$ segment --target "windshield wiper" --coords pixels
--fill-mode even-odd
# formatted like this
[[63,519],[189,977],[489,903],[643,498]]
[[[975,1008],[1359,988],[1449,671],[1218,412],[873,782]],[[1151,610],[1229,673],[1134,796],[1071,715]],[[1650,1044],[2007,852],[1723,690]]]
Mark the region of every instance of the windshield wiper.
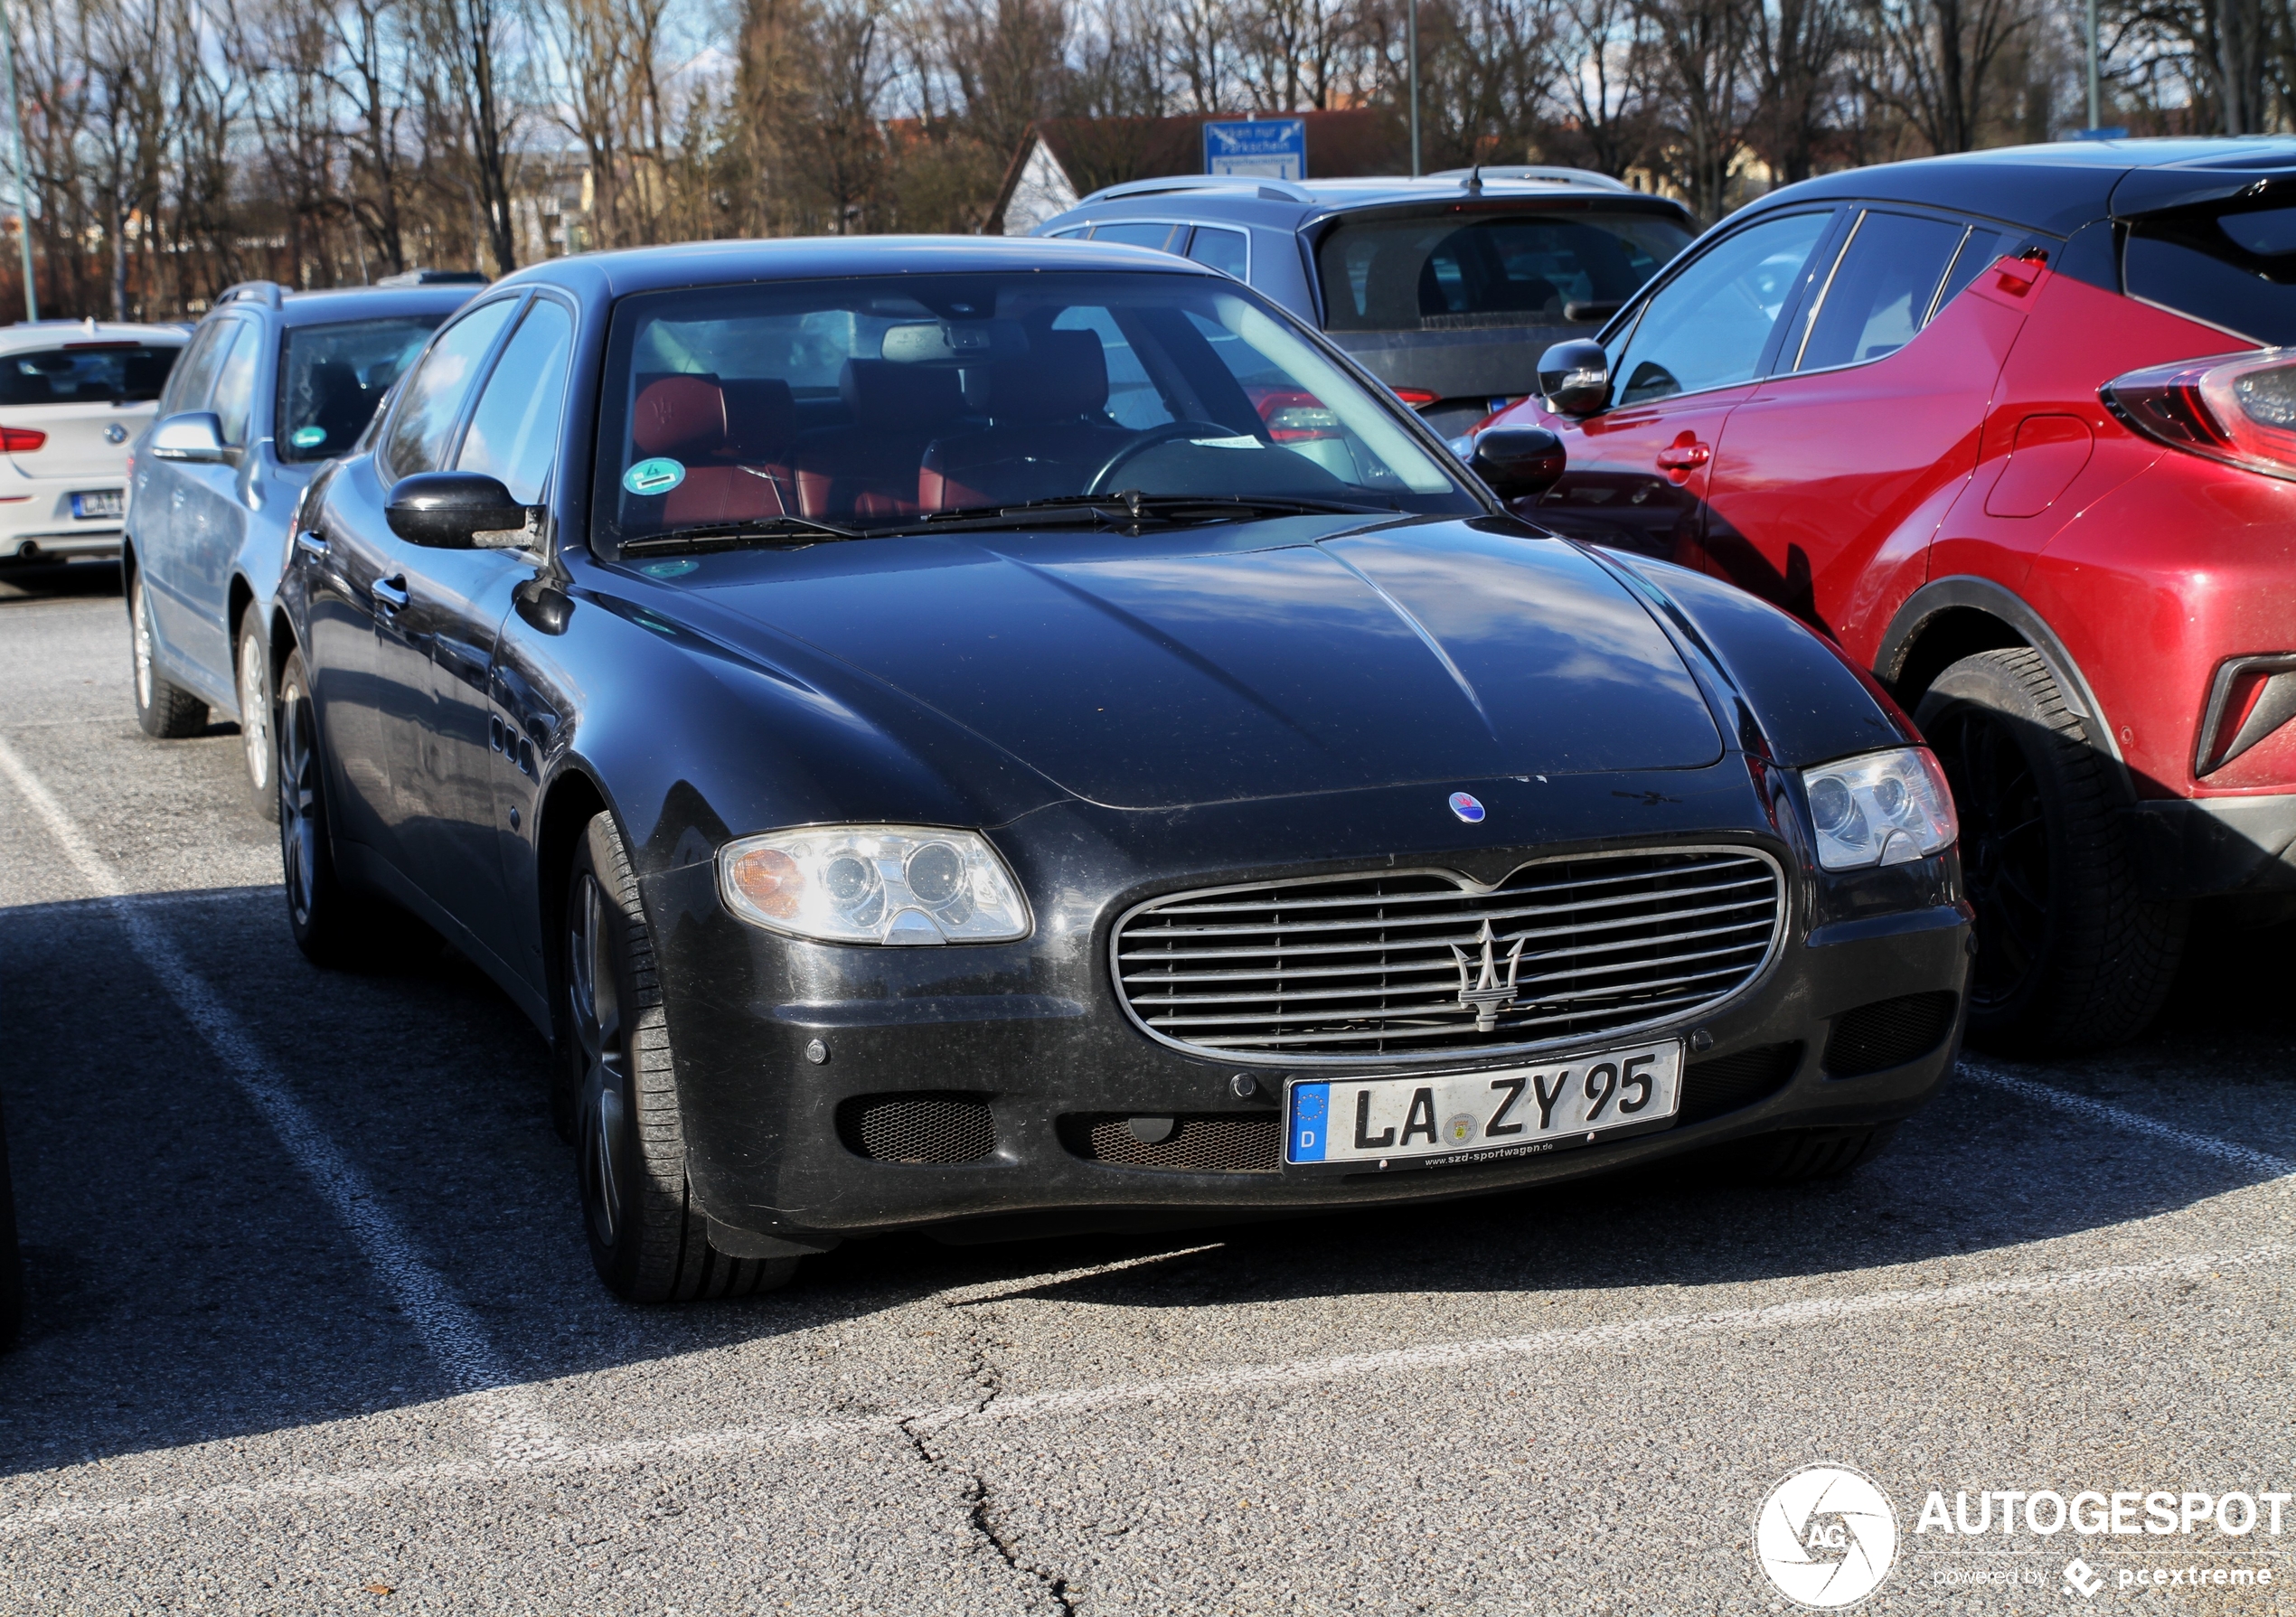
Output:
[[1184,524],[1205,521],[1239,521],[1266,516],[1309,514],[1386,514],[1381,508],[1324,500],[1280,496],[1153,494],[1130,490],[1108,494],[1055,496],[1001,506],[964,507],[933,513],[923,519],[918,528],[945,528],[952,526],[1016,527],[1040,525],[1043,518],[1070,512],[1128,527],[1150,521]]
[[855,540],[870,536],[858,531],[800,516],[784,515],[739,521],[691,525],[621,542],[617,553],[624,556],[734,548],[746,543],[787,540]]

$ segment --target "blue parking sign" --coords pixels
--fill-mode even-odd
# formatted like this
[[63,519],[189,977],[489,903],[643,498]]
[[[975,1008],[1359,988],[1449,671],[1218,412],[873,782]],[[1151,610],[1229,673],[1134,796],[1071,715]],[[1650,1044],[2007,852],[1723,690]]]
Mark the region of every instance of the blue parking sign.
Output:
[[1286,118],[1208,123],[1202,125],[1206,174],[1249,175],[1297,182],[1305,178],[1305,125],[1303,118]]

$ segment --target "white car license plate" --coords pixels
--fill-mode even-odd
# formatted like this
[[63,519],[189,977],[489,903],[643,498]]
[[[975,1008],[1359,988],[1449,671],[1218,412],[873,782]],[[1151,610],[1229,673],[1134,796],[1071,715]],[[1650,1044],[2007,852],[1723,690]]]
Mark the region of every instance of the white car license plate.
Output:
[[73,517],[80,520],[120,519],[124,512],[124,493],[118,490],[75,492],[70,496]]
[[1294,1167],[1375,1162],[1386,1167],[1436,1160],[1476,1161],[1546,1152],[1670,1120],[1680,1108],[1683,1048],[1679,1040],[1664,1040],[1509,1068],[1340,1079],[1298,1078],[1287,1085],[1285,1161]]

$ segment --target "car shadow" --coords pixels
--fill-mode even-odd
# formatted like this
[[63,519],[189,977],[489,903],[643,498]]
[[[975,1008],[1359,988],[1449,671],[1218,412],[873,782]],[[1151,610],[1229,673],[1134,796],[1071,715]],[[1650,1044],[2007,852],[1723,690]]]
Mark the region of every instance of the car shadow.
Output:
[[[418,927],[368,971],[325,973],[305,964],[287,936],[276,888],[237,888],[127,898],[176,945],[209,1008],[221,1011],[492,1337],[507,1380],[535,1383],[698,1355],[866,1319],[927,1301],[1021,1296],[1129,1311],[1419,1296],[1429,1340],[1473,1330],[1446,1301],[1495,1293],[1600,1293],[1668,1312],[1702,1306],[1696,1293],[1742,1283],[1857,1274],[1954,1256],[2013,1262],[2012,1249],[2161,1216],[2254,1181],[2254,1175],[2204,1156],[2132,1152],[2108,1129],[1966,1081],[1951,1084],[1878,1160],[1841,1181],[1765,1189],[1678,1164],[1576,1183],[1435,1204],[1165,1232],[951,1247],[915,1235],[854,1242],[808,1262],[786,1291],[740,1302],[649,1309],[620,1303],[598,1285],[580,1239],[569,1153],[549,1123],[549,1056],[532,1026],[473,966]],[[457,1390],[426,1351],[419,1329],[171,998],[131,953],[114,904],[84,901],[0,910],[0,1071],[27,1263],[24,1341],[0,1363],[0,1476],[353,1418],[435,1401]],[[2291,1012],[2263,987],[2282,978],[2229,945],[2197,949],[2157,1041],[2165,1060],[2190,1028],[2257,1058],[2287,1049]],[[2260,935],[2286,967],[2287,932]]]
[[44,600],[119,597],[123,588],[121,568],[117,559],[61,560],[38,559],[24,560],[0,558],[0,606]]

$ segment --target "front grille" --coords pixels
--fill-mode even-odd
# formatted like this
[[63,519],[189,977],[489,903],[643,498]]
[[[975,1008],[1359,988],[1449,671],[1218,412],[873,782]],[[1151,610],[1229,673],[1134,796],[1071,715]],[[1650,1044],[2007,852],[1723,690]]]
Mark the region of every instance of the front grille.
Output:
[[1189,1114],[1155,1121],[1174,1124],[1167,1137],[1151,1143],[1139,1138],[1126,1115],[1074,1114],[1061,1118],[1058,1128],[1064,1145],[1075,1155],[1118,1166],[1210,1173],[1273,1172],[1280,1168],[1282,1125],[1278,1113]]
[[1800,1062],[1803,1046],[1796,1042],[1759,1047],[1689,1063],[1685,1069],[1682,1095],[1676,1120],[1680,1123],[1696,1123],[1735,1111],[1773,1095],[1791,1080]]
[[993,1154],[995,1142],[991,1110],[984,1096],[942,1093],[902,1093],[854,1097],[841,1103],[835,1116],[842,1142],[858,1155],[878,1161],[914,1164],[945,1165],[979,1161]]
[[1156,898],[1130,911],[1117,923],[1112,946],[1115,978],[1127,1011],[1152,1037],[1181,1048],[1219,1057],[1277,1058],[1291,1066],[1488,1054],[1628,1032],[1695,1015],[1737,993],[1759,974],[1783,927],[1784,907],[1779,866],[1752,849],[1709,847],[1530,862],[1489,889],[1453,872],[1412,871],[1219,888]]
[[1953,992],[1940,991],[1902,996],[1862,1006],[1835,1018],[1822,1060],[1828,1075],[1834,1077],[1858,1076],[1907,1063],[1933,1051],[1951,1030],[1958,999]]

